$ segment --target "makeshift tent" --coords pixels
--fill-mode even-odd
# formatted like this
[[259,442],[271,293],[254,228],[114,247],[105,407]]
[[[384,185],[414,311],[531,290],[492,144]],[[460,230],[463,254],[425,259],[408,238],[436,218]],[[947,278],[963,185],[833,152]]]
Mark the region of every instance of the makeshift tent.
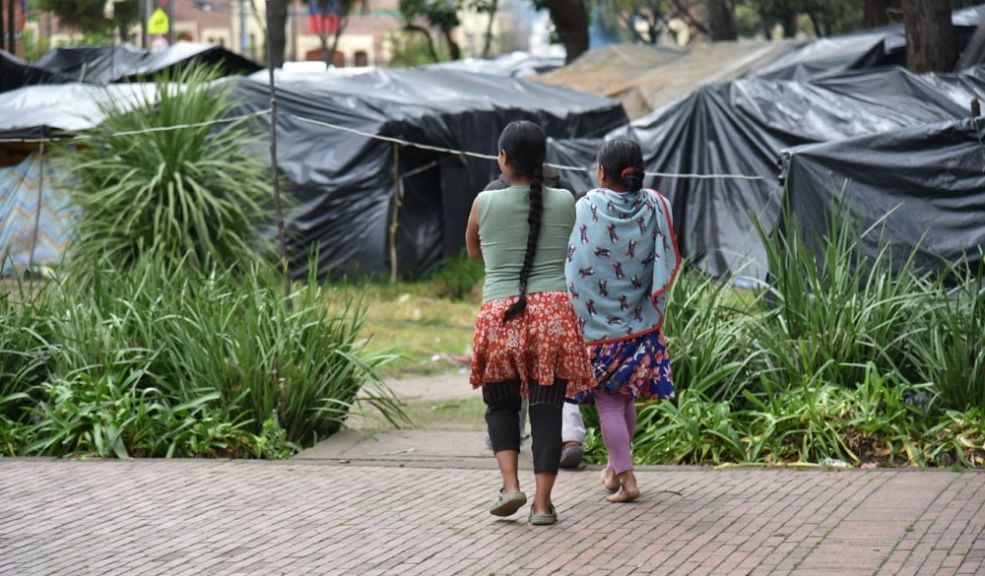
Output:
[[[499,133],[512,120],[526,119],[539,123],[550,136],[565,138],[599,137],[628,121],[618,102],[525,80],[440,70],[377,70],[354,76],[278,74],[278,165],[296,205],[290,213],[292,271],[297,277],[306,273],[309,247],[318,247],[320,275],[377,274],[395,271],[403,276],[420,273],[463,249],[466,220],[474,197],[499,172],[495,161],[394,144],[374,137],[394,138],[451,149],[495,155]],[[260,74],[236,81],[238,95],[248,103],[243,108],[252,112],[268,107],[267,77]]]
[[73,81],[69,78],[31,65],[4,50],[0,50],[0,93],[30,85],[43,84],[55,84]]
[[76,83],[70,84],[29,86],[0,94],[0,139],[25,138],[37,138],[43,135],[52,136],[80,131],[98,125],[104,118],[100,103],[110,98],[126,106],[132,106],[148,100],[153,101],[156,90],[154,84],[125,84],[102,87]]
[[[803,80],[839,75],[849,71],[891,66],[906,66],[907,37],[902,25],[893,25],[863,32],[816,40],[782,57],[754,72],[754,76],[778,80]],[[959,47],[963,50],[980,24],[985,23],[985,5],[953,11],[952,18],[958,37]]]
[[901,263],[918,247],[915,265],[924,272],[938,269],[946,262],[966,261],[975,267],[982,264],[980,251],[985,244],[985,117],[906,128],[885,133],[793,148],[784,153],[783,170],[787,185],[790,211],[808,240],[823,239],[836,206],[840,217],[850,214],[863,231],[875,226],[873,232],[864,237],[864,247],[871,256],[878,251],[882,242],[892,251],[894,262]]
[[36,67],[71,77],[76,81],[103,84],[120,81],[128,81],[152,77],[158,73],[192,63],[217,66],[223,75],[249,74],[262,69],[259,65],[218,45],[186,42],[179,42],[160,52],[151,53],[129,46],[92,46],[57,48],[50,51],[37,62]]
[[[915,75],[897,68],[806,82],[776,81],[749,78],[719,85],[702,87],[690,96],[609,135],[631,135],[642,143],[648,170],[673,174],[730,175],[758,179],[726,178],[699,179],[668,176],[655,178],[654,185],[671,198],[679,244],[693,264],[712,275],[765,276],[765,254],[753,223],[756,218],[770,231],[777,223],[784,194],[778,178],[781,151],[801,145],[881,133],[966,118],[972,97],[985,98],[985,68],[974,69],[958,75]],[[584,153],[579,165],[593,166],[595,156]]]
[[53,167],[52,157],[46,158],[44,165],[44,178],[41,177],[41,154],[34,153],[15,166],[0,167],[0,276],[10,273],[14,270],[56,264],[60,261],[72,234],[72,220],[76,213],[69,201],[66,191],[64,171]]
[[621,100],[630,118],[637,119],[672,101],[685,96],[699,86],[739,78],[796,48],[799,44],[792,42],[766,42],[743,41],[699,44],[685,48],[676,48],[635,44],[616,44],[587,53],[568,66],[536,77],[537,81]]
[[559,68],[564,65],[564,57],[553,57],[547,56],[541,57],[533,56],[526,52],[516,51],[499,57],[483,59],[477,58],[468,58],[421,66],[422,69],[436,69],[455,70],[512,77],[526,77],[545,73]]

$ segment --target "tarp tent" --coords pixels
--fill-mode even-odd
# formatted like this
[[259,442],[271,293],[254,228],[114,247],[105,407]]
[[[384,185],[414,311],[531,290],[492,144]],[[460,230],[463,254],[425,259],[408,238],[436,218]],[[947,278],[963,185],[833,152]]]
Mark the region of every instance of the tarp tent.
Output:
[[634,44],[616,44],[586,53],[568,66],[536,77],[537,81],[621,100],[630,118],[637,119],[668,103],[685,96],[700,86],[739,78],[774,60],[781,55],[795,49],[799,44],[789,41],[773,42],[742,41],[699,44],[683,48]]
[[[402,276],[420,273],[463,248],[466,221],[473,198],[499,171],[493,161],[397,145],[371,137],[381,136],[452,149],[495,155],[498,134],[511,120],[526,119],[538,122],[550,136],[565,138],[598,137],[627,122],[619,102],[524,80],[438,69],[434,70],[377,70],[354,76],[278,74],[278,103],[279,167],[297,204],[290,214],[293,274],[302,276],[307,270],[307,249],[319,247],[319,274],[337,276],[348,274],[382,274],[392,269],[391,247],[396,251],[396,269]],[[265,75],[235,80],[238,95],[246,101],[246,111],[262,110],[268,106],[268,87]],[[390,243],[390,226],[396,223],[397,243]],[[334,128],[311,121],[332,124]]]
[[545,73],[559,68],[564,65],[564,57],[538,56],[533,56],[525,52],[518,51],[492,58],[468,58],[420,66],[424,69],[441,69],[515,77],[526,77]]
[[55,84],[73,81],[71,79],[60,74],[48,71],[29,64],[6,51],[0,49],[0,93],[31,85],[44,84]]
[[835,206],[853,216],[862,230],[873,227],[885,217],[885,224],[863,238],[863,246],[871,256],[878,251],[883,241],[892,252],[896,263],[902,262],[918,247],[914,264],[923,271],[937,270],[946,262],[966,261],[973,266],[982,265],[980,249],[985,244],[985,117],[920,126],[832,142],[797,147],[784,152],[783,170],[788,187],[789,210],[809,241],[825,236]]
[[[973,69],[961,74],[917,76],[898,68],[804,82],[777,81],[749,78],[699,89],[690,96],[658,111],[611,135],[631,134],[642,143],[648,170],[667,173],[726,174],[756,177],[760,180],[657,177],[654,184],[671,198],[680,247],[696,266],[713,275],[735,274],[759,277],[765,276],[765,257],[752,220],[757,217],[769,231],[777,224],[784,192],[778,180],[781,151],[809,143],[828,142],[966,118],[972,97],[985,98],[985,68]],[[578,165],[591,166],[595,158],[586,154]]]
[[[906,60],[907,40],[903,25],[893,25],[852,34],[814,40],[801,48],[785,55],[754,72],[753,75],[763,78],[779,80],[804,80],[838,75],[851,71],[893,66],[905,66]],[[958,37],[959,47],[965,48],[978,26],[985,22],[985,5],[953,11],[952,18]]]
[[0,276],[31,266],[48,266],[59,263],[72,235],[72,220],[77,212],[70,204],[65,183],[65,172],[54,166],[49,157],[44,164],[44,179],[41,178],[41,154],[33,153],[17,165],[0,167]]
[[178,42],[164,51],[151,53],[129,46],[86,46],[57,48],[50,51],[37,62],[36,66],[45,70],[70,77],[76,81],[100,84],[149,78],[161,72],[192,63],[218,66],[224,75],[250,74],[261,69],[260,65],[217,45],[186,42]]
[[66,84],[29,86],[0,94],[0,139],[23,138],[37,138],[43,135],[52,136],[77,132],[98,125],[104,118],[100,103],[109,98],[125,105],[132,105],[155,98],[156,90],[154,84],[122,84],[103,87],[76,83]]

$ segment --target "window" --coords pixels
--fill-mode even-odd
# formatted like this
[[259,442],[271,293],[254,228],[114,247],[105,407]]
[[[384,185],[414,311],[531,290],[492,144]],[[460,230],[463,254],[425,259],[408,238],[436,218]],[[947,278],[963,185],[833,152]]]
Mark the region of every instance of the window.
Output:
[[354,57],[354,65],[357,67],[364,67],[369,65],[369,61],[367,52],[361,50],[355,52]]

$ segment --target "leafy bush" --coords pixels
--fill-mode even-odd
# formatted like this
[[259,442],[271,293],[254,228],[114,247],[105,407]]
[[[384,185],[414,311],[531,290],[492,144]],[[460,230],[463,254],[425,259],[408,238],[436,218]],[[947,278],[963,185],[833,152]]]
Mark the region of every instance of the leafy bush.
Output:
[[[86,274],[93,268],[107,263],[121,269],[135,264],[145,253],[161,252],[169,263],[187,258],[204,269],[211,263],[224,267],[253,260],[256,252],[255,232],[267,216],[269,192],[265,170],[259,158],[246,149],[252,138],[244,120],[213,127],[208,123],[225,118],[232,108],[231,85],[216,82],[216,70],[184,66],[180,71],[158,75],[155,91],[133,90],[137,105],[108,96],[101,105],[106,119],[89,133],[87,142],[67,157],[78,183],[72,190],[72,201],[82,209],[71,254],[79,273]],[[177,126],[181,128],[133,134],[142,131]]]
[[[784,234],[762,235],[772,275],[751,298],[722,283],[688,272],[681,276],[670,293],[666,331],[678,398],[640,408],[634,447],[636,458],[643,463],[819,463],[831,458],[853,464],[908,465],[985,465],[985,294],[983,276],[958,263],[932,278],[917,272],[910,259],[894,261],[887,246],[865,239],[878,231],[878,225],[862,234],[844,214],[836,213],[826,237],[814,248],[793,225]],[[591,430],[587,439],[588,458],[604,462],[605,450],[597,431]],[[883,247],[870,257],[863,254],[862,242]]]
[[0,424],[0,449],[9,454],[129,456],[189,456],[282,457],[337,431],[357,402],[367,402],[396,424],[404,417],[395,397],[376,378],[372,370],[390,357],[364,353],[360,339],[361,311],[352,307],[328,308],[318,285],[313,281],[293,292],[288,306],[276,277],[254,270],[242,275],[229,272],[202,273],[188,263],[164,267],[160,254],[156,259],[142,259],[125,275],[96,269],[82,288],[70,280],[56,287],[39,332],[50,335],[26,354],[45,351],[36,361],[44,372],[42,381],[29,383],[17,394],[0,398],[0,407],[15,402],[19,407]]

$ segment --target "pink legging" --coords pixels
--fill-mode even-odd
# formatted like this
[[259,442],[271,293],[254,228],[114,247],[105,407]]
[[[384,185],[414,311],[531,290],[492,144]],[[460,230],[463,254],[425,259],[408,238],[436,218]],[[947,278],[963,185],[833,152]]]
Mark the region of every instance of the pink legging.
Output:
[[636,413],[635,406],[632,396],[620,394],[611,394],[602,390],[595,390],[594,398],[599,417],[603,439],[609,454],[608,468],[612,469],[617,474],[634,469],[631,449],[631,444],[636,428]]

